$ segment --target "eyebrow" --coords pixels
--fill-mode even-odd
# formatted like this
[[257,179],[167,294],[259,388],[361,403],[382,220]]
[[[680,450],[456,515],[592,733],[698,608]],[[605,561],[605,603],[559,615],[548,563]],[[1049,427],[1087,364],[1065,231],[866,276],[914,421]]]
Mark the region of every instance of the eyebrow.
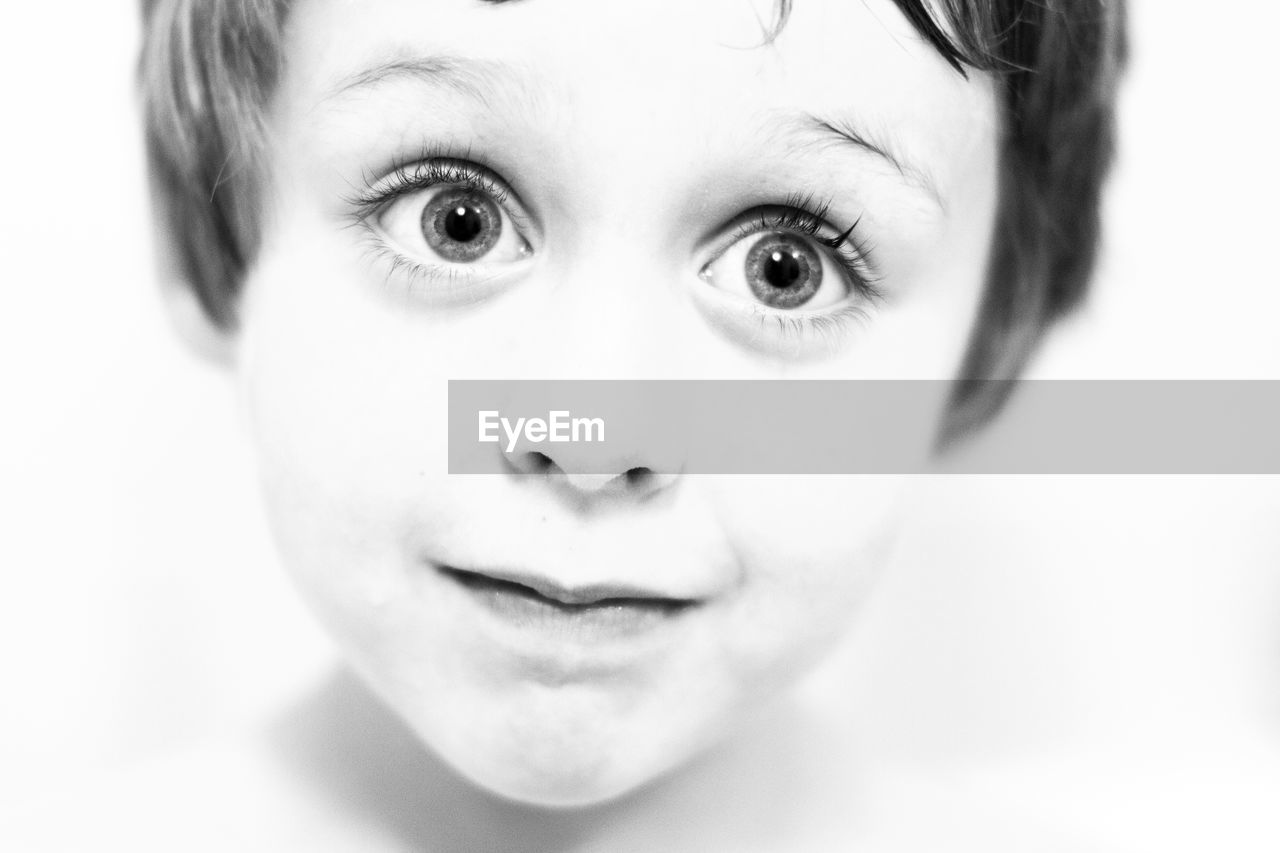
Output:
[[463,94],[488,103],[494,93],[502,87],[520,83],[522,78],[508,65],[498,62],[442,55],[395,57],[347,75],[330,87],[320,100],[324,103],[357,92],[400,80],[414,80],[438,86],[442,84]]
[[[509,96],[514,88],[522,97],[515,102],[527,106],[532,94],[527,87],[527,79],[510,65],[497,61],[442,55],[415,55],[394,57],[344,76],[321,97],[322,103],[398,80],[417,81],[435,86],[445,86],[482,103],[491,110],[499,93]],[[834,145],[853,148],[884,162],[909,186],[922,192],[940,208],[945,209],[946,205],[935,178],[929,171],[907,159],[889,139],[875,136],[848,117],[824,116],[806,112],[796,113],[786,112],[780,117],[778,128],[794,138],[802,147]]]
[[869,154],[887,163],[908,184],[928,195],[933,202],[941,208],[945,208],[945,202],[939,190],[937,180],[928,170],[909,160],[900,152],[900,148],[887,139],[875,137],[865,130],[860,128],[850,119],[820,116],[810,113],[802,113],[797,116],[788,116],[788,122],[804,144],[850,146],[865,154]]

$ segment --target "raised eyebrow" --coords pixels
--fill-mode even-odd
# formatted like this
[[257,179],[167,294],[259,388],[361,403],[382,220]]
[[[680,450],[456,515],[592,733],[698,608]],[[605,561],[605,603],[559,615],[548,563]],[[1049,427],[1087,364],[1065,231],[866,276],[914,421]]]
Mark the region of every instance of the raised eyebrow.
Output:
[[509,85],[518,79],[512,67],[497,62],[441,55],[392,57],[346,75],[325,91],[321,103],[399,80],[413,80],[436,86],[442,85],[479,100],[487,101],[490,95],[505,84]]
[[905,158],[897,151],[897,147],[876,138],[847,119],[820,116],[809,113],[803,113],[795,119],[795,128],[801,140],[807,143],[848,145],[882,160],[893,168],[904,182],[927,195],[938,207],[945,209],[945,201],[939,190],[937,181],[929,171]]

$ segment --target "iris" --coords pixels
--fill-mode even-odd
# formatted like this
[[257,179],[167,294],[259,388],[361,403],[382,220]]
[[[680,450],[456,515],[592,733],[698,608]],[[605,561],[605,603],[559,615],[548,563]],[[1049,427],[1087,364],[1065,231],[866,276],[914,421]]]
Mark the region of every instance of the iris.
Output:
[[770,307],[784,309],[800,307],[812,299],[819,289],[822,279],[822,262],[816,251],[801,239],[785,233],[772,233],[764,236],[753,245],[746,256],[745,265],[746,278],[755,296]]
[[422,213],[422,231],[428,245],[444,260],[456,263],[468,263],[480,259],[497,245],[502,232],[502,218],[498,206],[488,195],[471,188],[454,188],[440,193],[427,203]]

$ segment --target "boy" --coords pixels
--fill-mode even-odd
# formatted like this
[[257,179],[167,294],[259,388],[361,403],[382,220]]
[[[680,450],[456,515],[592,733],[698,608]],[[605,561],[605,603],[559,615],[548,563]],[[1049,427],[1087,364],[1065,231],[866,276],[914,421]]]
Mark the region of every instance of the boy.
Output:
[[[744,827],[724,786],[744,769],[712,759],[672,782],[672,773],[735,729],[748,742],[773,701],[842,635],[892,541],[896,479],[682,477],[641,443],[617,448],[606,473],[583,474],[555,451],[511,458],[506,478],[451,477],[442,469],[447,379],[529,377],[791,379],[960,378],[929,405],[927,432],[958,436],[988,420],[1002,402],[981,379],[1014,377],[1049,324],[1081,300],[1093,258],[1122,40],[1118,2],[804,2],[776,7],[737,0],[608,5],[581,0],[154,1],[147,3],[142,82],[157,203],[174,252],[169,299],[187,335],[224,353],[240,386],[281,558],[357,673],[455,776],[421,772],[433,789],[432,827],[455,826],[440,804],[459,809],[451,778],[538,808],[567,807],[607,847],[686,819],[678,839],[699,833],[658,781],[693,795],[720,849],[819,849],[842,832],[840,771],[780,776],[776,796],[804,804],[799,817]],[[845,737],[838,729],[810,737],[822,749]],[[542,832],[553,817],[521,811]]]

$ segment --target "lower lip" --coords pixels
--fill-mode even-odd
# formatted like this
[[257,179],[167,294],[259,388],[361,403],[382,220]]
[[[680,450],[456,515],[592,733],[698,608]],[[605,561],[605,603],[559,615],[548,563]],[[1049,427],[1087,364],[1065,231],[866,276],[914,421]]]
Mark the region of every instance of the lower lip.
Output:
[[583,647],[648,635],[676,622],[697,605],[692,602],[626,599],[581,605],[563,604],[507,584],[489,581],[483,577],[461,575],[447,571],[442,573],[452,585],[504,624],[518,630]]

